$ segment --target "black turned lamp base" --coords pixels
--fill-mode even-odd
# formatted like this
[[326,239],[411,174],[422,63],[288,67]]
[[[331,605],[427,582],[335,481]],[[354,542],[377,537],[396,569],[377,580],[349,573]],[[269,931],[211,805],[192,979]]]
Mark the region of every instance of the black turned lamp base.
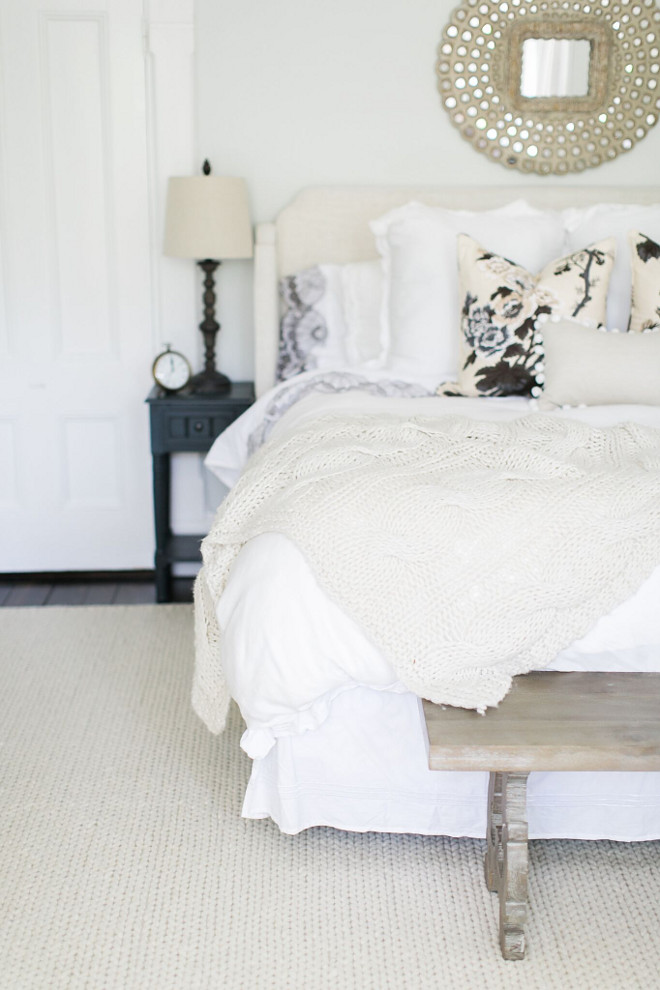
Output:
[[191,378],[188,386],[191,393],[200,394],[214,395],[226,393],[231,389],[231,382],[227,376],[215,370],[206,369]]
[[215,367],[215,339],[220,326],[215,319],[215,306],[214,273],[221,262],[210,259],[198,261],[199,266],[204,273],[204,292],[203,296],[204,312],[204,320],[199,327],[203,335],[205,355],[204,362],[204,369],[192,377],[189,383],[189,389],[192,394],[219,395],[228,392],[231,388],[231,382],[225,375],[217,371]]

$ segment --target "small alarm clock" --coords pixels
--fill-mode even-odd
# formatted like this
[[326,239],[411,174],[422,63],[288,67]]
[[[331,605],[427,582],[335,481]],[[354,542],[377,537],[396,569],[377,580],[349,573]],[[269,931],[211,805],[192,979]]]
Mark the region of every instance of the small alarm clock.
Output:
[[177,392],[186,386],[190,380],[192,373],[191,367],[185,356],[179,352],[172,350],[168,344],[165,351],[158,355],[154,361],[152,368],[152,374],[155,381],[160,387],[169,392]]

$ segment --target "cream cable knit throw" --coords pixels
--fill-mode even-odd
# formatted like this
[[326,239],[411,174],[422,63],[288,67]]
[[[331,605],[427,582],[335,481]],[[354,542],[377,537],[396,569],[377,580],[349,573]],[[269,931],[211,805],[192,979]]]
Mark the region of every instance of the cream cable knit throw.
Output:
[[598,618],[632,595],[660,561],[660,431],[629,424],[599,430],[577,421],[538,414],[507,422],[483,422],[455,416],[432,418],[327,416],[272,438],[252,457],[239,483],[225,500],[202,547],[204,565],[196,584],[196,661],[193,707],[214,733],[223,730],[229,699],[222,671],[222,638],[213,607],[223,591],[232,562],[246,541],[265,532],[282,532],[303,550],[323,589],[360,624],[389,660],[402,683],[418,695],[442,703],[480,709],[497,704],[509,689],[512,675],[543,667],[563,648],[586,633]]

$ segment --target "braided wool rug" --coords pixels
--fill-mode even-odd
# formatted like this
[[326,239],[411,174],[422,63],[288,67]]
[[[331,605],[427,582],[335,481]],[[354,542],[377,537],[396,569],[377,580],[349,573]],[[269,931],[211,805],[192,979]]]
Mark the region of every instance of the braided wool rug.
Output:
[[241,723],[234,706],[227,733],[213,737],[191,711],[190,700],[193,660],[191,607],[159,606],[0,609],[0,988],[98,990],[221,988],[225,990],[465,990],[491,988],[546,990],[660,987],[660,843],[538,841],[531,844],[529,951],[523,962],[503,962],[497,944],[497,900],[484,889],[481,841],[382,834],[350,834],[320,827],[293,837],[280,834],[271,821],[242,821],[239,810],[250,763],[237,747]]

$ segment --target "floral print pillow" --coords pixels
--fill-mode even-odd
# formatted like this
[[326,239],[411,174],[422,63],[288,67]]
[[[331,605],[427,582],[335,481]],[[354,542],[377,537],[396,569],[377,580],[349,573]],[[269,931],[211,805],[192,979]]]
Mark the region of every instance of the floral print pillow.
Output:
[[533,275],[522,267],[483,248],[468,235],[460,234],[458,238],[459,287],[462,308],[459,373],[457,384],[441,386],[441,394],[477,396],[534,395],[540,392],[543,380],[543,347],[538,328],[546,320],[553,317],[569,317],[589,326],[599,326],[605,323],[608,285],[614,262],[615,242],[613,238],[604,240],[548,264],[539,275]]
[[632,288],[630,321],[628,329],[632,332],[642,332],[651,328],[660,326],[660,246],[653,240],[639,231],[631,231],[629,237],[632,265]]

